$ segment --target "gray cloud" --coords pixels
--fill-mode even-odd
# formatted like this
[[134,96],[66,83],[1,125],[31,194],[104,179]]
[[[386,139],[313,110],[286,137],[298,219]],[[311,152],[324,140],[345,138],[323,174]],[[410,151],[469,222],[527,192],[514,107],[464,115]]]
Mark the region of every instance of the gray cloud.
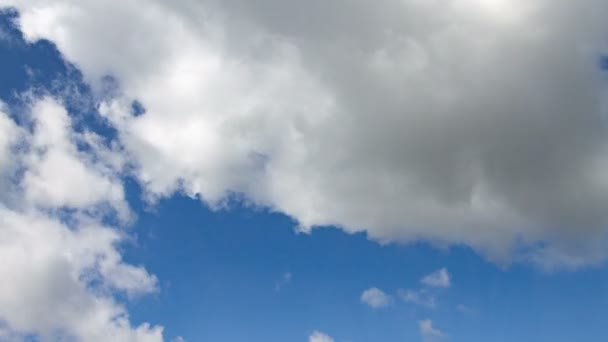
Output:
[[[177,190],[196,195],[213,204],[221,203],[227,192],[244,192],[253,202],[286,213],[299,221],[304,231],[318,225],[337,225],[349,232],[366,231],[373,240],[405,242],[420,239],[443,243],[469,245],[494,260],[527,259],[547,267],[577,266],[605,259],[608,188],[606,149],[607,81],[597,62],[606,51],[608,6],[602,1],[526,1],[484,0],[353,2],[234,1],[193,1],[99,4],[89,1],[59,1],[52,5],[38,1],[3,1],[21,10],[21,27],[30,39],[46,38],[54,41],[69,60],[77,63],[94,85],[103,74],[113,74],[123,86],[124,98],[102,104],[102,112],[119,129],[122,142],[137,166],[137,175],[152,197],[167,196]],[[128,116],[129,100],[136,98],[148,109],[145,115],[135,118]]]

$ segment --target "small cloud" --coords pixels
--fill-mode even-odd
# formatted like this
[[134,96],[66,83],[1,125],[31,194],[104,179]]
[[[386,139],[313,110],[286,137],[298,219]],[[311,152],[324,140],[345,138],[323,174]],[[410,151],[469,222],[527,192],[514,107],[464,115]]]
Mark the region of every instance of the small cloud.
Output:
[[434,328],[432,320],[426,319],[428,320],[424,320],[418,321],[419,328],[423,341],[427,342],[436,341],[440,340],[448,336],[438,329]]
[[309,342],[334,342],[334,339],[326,334],[319,331],[314,331],[309,337]]
[[446,268],[443,268],[426,276],[421,279],[421,283],[425,284],[425,285],[433,287],[448,288],[451,286],[450,276]]
[[183,337],[179,336],[178,336],[174,338],[170,341],[173,342],[186,342],[186,341]]
[[463,314],[473,314],[477,311],[476,310],[470,307],[463,304],[459,304],[456,306],[456,310]]
[[391,296],[388,295],[378,288],[373,287],[366,290],[362,293],[361,297],[361,301],[366,304],[375,309],[377,309],[389,306],[392,300]]
[[417,290],[399,290],[399,295],[403,301],[413,304],[429,308],[434,308],[436,305],[436,301],[435,296],[426,289],[415,291]]
[[275,284],[275,291],[278,292],[283,288],[290,283],[293,277],[292,273],[288,272],[284,272],[281,277]]

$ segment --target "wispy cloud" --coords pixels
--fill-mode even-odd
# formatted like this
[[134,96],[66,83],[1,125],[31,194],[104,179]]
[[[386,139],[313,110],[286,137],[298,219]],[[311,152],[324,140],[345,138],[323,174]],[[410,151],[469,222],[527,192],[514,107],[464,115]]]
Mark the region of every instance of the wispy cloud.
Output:
[[432,273],[427,275],[421,279],[421,283],[431,287],[448,288],[451,286],[451,279],[449,274],[446,268],[441,269],[436,271]]
[[290,272],[286,272],[282,274],[280,278],[275,284],[274,290],[277,292],[281,291],[282,289],[290,283],[294,275]]
[[476,309],[473,308],[469,306],[463,304],[459,304],[456,306],[456,310],[461,313],[464,314],[471,315],[469,314],[474,314],[477,312]]
[[314,331],[309,337],[309,342],[334,342],[334,339],[328,335],[322,332],[318,331]]
[[400,298],[407,303],[409,303],[428,308],[434,308],[436,305],[436,299],[434,294],[429,291],[425,289],[419,290],[400,290],[399,293]]

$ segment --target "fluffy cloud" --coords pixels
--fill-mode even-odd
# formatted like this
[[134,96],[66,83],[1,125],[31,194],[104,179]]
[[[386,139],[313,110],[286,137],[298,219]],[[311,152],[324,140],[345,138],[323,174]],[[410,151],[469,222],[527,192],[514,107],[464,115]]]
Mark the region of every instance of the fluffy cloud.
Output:
[[442,269],[427,275],[421,279],[421,283],[432,287],[449,288],[451,285],[450,276],[446,268],[442,268]]
[[118,178],[113,175],[113,170],[102,162],[93,160],[94,156],[79,151],[74,143],[77,140],[86,141],[85,136],[77,136],[73,133],[69,116],[64,108],[50,99],[43,99],[35,104],[32,110],[32,120],[34,125],[30,148],[32,152],[27,155],[25,162],[25,172],[22,183],[25,191],[25,197],[28,202],[43,208],[87,208],[106,203],[116,210],[119,216],[126,219],[129,215],[129,211],[124,199],[122,184]]
[[422,337],[424,342],[437,341],[446,337],[446,334],[439,330],[433,327],[433,322],[430,320],[422,320],[418,322],[420,333]]
[[381,290],[377,288],[373,287],[364,291],[361,296],[360,300],[364,303],[375,309],[381,308],[389,306],[392,300],[391,296],[386,294]]
[[[109,73],[121,84],[121,96],[102,104],[101,111],[117,129],[127,152],[135,161],[137,176],[152,199],[182,191],[218,206],[231,193],[242,193],[255,204],[270,207],[296,218],[304,231],[320,225],[336,225],[348,232],[366,231],[371,238],[382,241],[409,241],[421,238],[439,243],[467,244],[496,261],[522,257],[547,267],[564,266],[575,267],[605,259],[608,216],[607,137],[606,133],[607,83],[598,64],[606,48],[608,4],[604,1],[391,0],[383,2],[355,1],[223,1],[81,1],[2,0],[2,4],[17,6],[21,13],[20,26],[30,40],[45,38],[54,41],[67,59],[77,64],[97,90],[104,88],[100,80]],[[147,110],[144,115],[132,116],[130,102],[137,98]]]
[[318,331],[314,331],[309,337],[308,341],[311,342],[334,342],[334,339],[327,335],[323,333]]
[[[27,336],[36,336],[42,341],[104,341],[143,342],[162,341],[162,328],[145,323],[139,326],[131,326],[126,309],[113,298],[112,294],[118,291],[132,296],[157,291],[157,279],[143,268],[125,263],[117,247],[125,237],[124,232],[101,223],[108,214],[128,215],[128,207],[124,201],[122,186],[110,169],[106,168],[101,160],[94,160],[91,145],[88,155],[77,147],[77,141],[84,142],[84,135],[75,133],[71,128],[71,122],[62,106],[52,99],[41,99],[33,104],[30,117],[31,129],[18,126],[8,115],[0,111],[0,179],[5,186],[0,202],[0,278],[7,280],[0,285],[0,341],[21,341]],[[89,132],[88,137],[95,136]]]
[[[15,333],[40,335],[43,340],[62,340],[66,338],[74,338],[79,341],[162,341],[162,329],[145,324],[134,328],[129,324],[127,311],[103,292],[112,289],[128,291],[147,292],[155,288],[155,280],[145,270],[123,263],[115,247],[121,236],[116,231],[105,227],[83,224],[74,230],[51,218],[39,213],[20,213],[0,206],[0,230],[3,237],[0,243],[0,257],[5,261],[0,268],[0,276],[7,280],[0,288],[0,317]],[[89,282],[94,280],[101,282],[102,287],[96,290],[89,287]]]

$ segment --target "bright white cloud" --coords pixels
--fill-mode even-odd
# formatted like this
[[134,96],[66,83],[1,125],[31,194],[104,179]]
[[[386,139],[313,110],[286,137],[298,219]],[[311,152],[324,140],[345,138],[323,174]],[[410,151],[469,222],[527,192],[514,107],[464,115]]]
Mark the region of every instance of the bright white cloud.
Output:
[[124,220],[129,216],[129,211],[124,199],[124,194],[121,182],[106,165],[92,160],[92,156],[78,151],[74,141],[79,138],[72,130],[70,120],[65,109],[55,101],[47,98],[37,102],[32,110],[32,118],[34,125],[34,130],[30,143],[31,152],[25,157],[26,171],[22,182],[25,192],[25,197],[28,202],[43,208],[87,208],[102,204],[109,204]]
[[[21,12],[20,26],[30,40],[45,38],[54,41],[67,59],[76,63],[96,89],[100,89],[100,78],[109,73],[121,83],[123,97],[102,104],[101,111],[119,131],[121,141],[136,166],[136,173],[151,199],[183,191],[217,206],[231,192],[244,193],[250,200],[295,217],[304,231],[319,225],[336,225],[349,232],[365,230],[372,239],[383,241],[409,241],[421,238],[442,243],[467,244],[496,261],[522,257],[548,267],[575,267],[605,259],[608,236],[608,188],[605,120],[607,85],[596,63],[606,48],[608,2],[600,0],[574,1],[439,1],[393,0],[381,2],[276,1],[147,1],[3,0],[4,4],[15,5]],[[146,115],[131,117],[130,100],[139,99],[146,109]]]
[[451,285],[450,275],[445,267],[441,269],[436,271],[432,273],[427,275],[421,279],[421,283],[433,287],[445,288],[449,288]]
[[[0,286],[0,340],[19,341],[32,334],[44,341],[66,340],[81,341],[155,342],[162,341],[162,328],[145,323],[138,326],[131,326],[126,308],[113,299],[112,293],[119,291],[131,296],[157,291],[157,279],[143,268],[124,263],[118,247],[124,238],[124,232],[101,223],[108,210],[97,207],[104,205],[119,214],[128,214],[128,208],[122,196],[122,186],[102,162],[79,150],[74,141],[83,138],[72,130],[70,120],[65,111],[56,101],[48,99],[35,100],[31,113],[32,130],[18,127],[5,113],[0,113],[0,180],[5,186],[0,201],[0,278],[5,280]],[[56,210],[69,208],[70,212],[56,215]],[[24,170],[22,177],[15,171],[20,168]]]
[[428,320],[422,320],[418,322],[420,333],[424,342],[428,342],[437,341],[442,339],[446,337],[447,335],[441,331],[433,327],[433,321],[426,319]]
[[[41,335],[44,340],[63,339],[59,336],[74,338],[79,341],[162,341],[162,328],[145,325],[133,327],[129,324],[126,309],[104,294],[104,287],[132,292],[147,292],[155,290],[156,280],[143,269],[123,263],[115,246],[120,239],[119,233],[106,227],[83,224],[75,230],[67,227],[57,220],[35,212],[20,213],[0,206],[0,231],[3,237],[0,242],[0,257],[4,261],[0,269],[1,279],[7,279],[0,288],[0,317],[16,333]],[[98,280],[103,286],[97,290],[89,288],[88,280]]]
[[368,289],[363,292],[360,298],[361,302],[366,304],[375,309],[386,307],[390,305],[392,301],[392,297],[381,290],[375,287],[373,287]]
[[334,342],[334,339],[324,333],[318,331],[314,331],[309,337],[308,341],[311,342]]

